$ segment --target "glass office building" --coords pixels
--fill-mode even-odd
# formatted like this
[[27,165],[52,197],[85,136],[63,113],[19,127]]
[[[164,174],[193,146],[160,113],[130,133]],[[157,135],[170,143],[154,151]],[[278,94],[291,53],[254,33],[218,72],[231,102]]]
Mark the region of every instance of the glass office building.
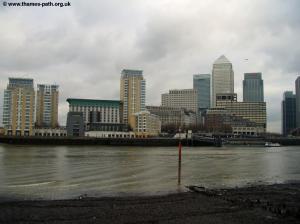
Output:
[[210,108],[210,96],[211,98],[210,91],[210,74],[197,74],[193,76],[193,89],[197,91],[198,99],[198,109],[200,110]]
[[286,136],[287,135],[291,132],[290,131],[296,128],[296,95],[291,91],[287,91],[283,93],[282,110],[282,134]]
[[300,127],[300,76],[296,79],[295,84],[296,100],[296,127]]
[[243,87],[243,101],[246,102],[264,102],[264,89],[263,85],[262,74],[260,73],[246,73],[244,74]]

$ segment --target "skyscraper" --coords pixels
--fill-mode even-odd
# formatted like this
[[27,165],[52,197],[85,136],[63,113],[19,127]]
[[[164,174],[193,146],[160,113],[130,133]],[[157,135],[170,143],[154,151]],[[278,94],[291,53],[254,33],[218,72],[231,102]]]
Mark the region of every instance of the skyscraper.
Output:
[[35,93],[33,83],[33,79],[17,78],[9,78],[9,83],[4,93],[3,121],[4,128],[7,135],[27,136],[32,135],[34,124],[35,99]]
[[264,89],[263,85],[262,74],[260,73],[246,73],[244,74],[243,87],[243,101],[246,102],[264,102]]
[[216,107],[216,94],[221,93],[234,93],[234,74],[232,65],[230,61],[223,55],[222,55],[215,61],[213,65],[212,76],[212,98],[211,103],[212,107]]
[[210,74],[197,74],[193,76],[193,87],[195,91],[196,89],[198,96],[198,110],[210,108]]
[[37,93],[36,118],[36,125],[39,127],[49,127],[54,128],[58,127],[58,100],[59,94],[58,89],[58,85],[40,85],[42,84],[38,85]]
[[290,131],[296,128],[296,95],[291,91],[287,91],[283,93],[282,110],[282,134],[286,136],[287,135],[291,132]]
[[120,100],[123,104],[123,120],[124,124],[129,124],[130,126],[130,116],[136,113],[141,111],[145,111],[145,105],[146,95],[145,91],[146,87],[146,82],[143,77],[143,71],[139,70],[129,70],[125,69],[121,71],[120,90]]
[[300,76],[296,79],[295,84],[296,100],[296,125],[298,129],[300,126]]

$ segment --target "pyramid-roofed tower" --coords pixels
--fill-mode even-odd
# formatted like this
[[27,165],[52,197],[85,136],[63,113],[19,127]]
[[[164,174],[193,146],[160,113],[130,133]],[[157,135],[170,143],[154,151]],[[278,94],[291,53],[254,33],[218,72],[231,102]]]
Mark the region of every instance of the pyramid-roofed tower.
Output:
[[223,94],[234,93],[234,74],[232,66],[232,63],[223,55],[222,55],[214,62],[212,72],[212,95],[211,102],[212,102],[211,106],[214,107],[216,106],[216,95],[219,94]]

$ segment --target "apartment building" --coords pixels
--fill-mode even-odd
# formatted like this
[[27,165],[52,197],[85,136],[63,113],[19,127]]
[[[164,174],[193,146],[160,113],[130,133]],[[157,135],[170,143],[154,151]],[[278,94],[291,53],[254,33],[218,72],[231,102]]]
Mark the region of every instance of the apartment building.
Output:
[[29,136],[33,134],[34,123],[35,101],[35,95],[34,84],[33,79],[21,78],[9,78],[9,82],[6,89],[4,91],[3,117],[3,123],[5,130],[5,135],[22,136]]

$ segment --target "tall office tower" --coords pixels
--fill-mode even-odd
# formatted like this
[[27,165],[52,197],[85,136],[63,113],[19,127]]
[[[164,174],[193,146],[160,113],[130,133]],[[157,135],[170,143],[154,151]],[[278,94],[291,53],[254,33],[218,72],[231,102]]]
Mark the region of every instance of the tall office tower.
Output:
[[162,102],[162,106],[164,107],[183,108],[194,112],[197,113],[198,107],[198,102],[197,97],[198,95],[196,90],[192,89],[183,89],[175,90],[177,89],[173,90],[169,90],[169,93],[165,93],[161,95]]
[[264,89],[263,85],[262,74],[260,73],[246,73],[244,74],[243,87],[243,101],[246,102],[264,102]]
[[36,112],[36,125],[39,127],[49,127],[54,128],[58,127],[58,100],[59,96],[58,85],[43,85],[39,84],[37,87],[37,91]]
[[129,70],[125,69],[121,71],[120,90],[120,100],[123,104],[123,120],[124,124],[128,124],[131,125],[130,122],[130,116],[136,113],[141,111],[145,111],[145,105],[146,95],[145,91],[146,87],[146,82],[143,77],[143,71],[139,70]]
[[4,128],[7,135],[28,136],[33,134],[34,121],[35,101],[35,93],[33,83],[33,79],[17,78],[9,78],[9,83],[7,87],[4,91],[3,121]]
[[298,129],[300,126],[300,76],[296,79],[295,84],[296,100],[296,125]]
[[194,90],[196,90],[198,94],[198,110],[200,110],[210,108],[210,74],[198,74],[193,76],[193,86]]
[[221,94],[226,93],[234,93],[234,74],[232,65],[230,61],[223,55],[217,59],[214,63],[213,65],[212,76],[212,93],[211,106],[214,107],[216,106],[216,94],[221,93]]
[[296,128],[296,95],[291,91],[287,91],[283,93],[282,110],[282,134],[286,136],[287,135],[291,132],[290,131]]

